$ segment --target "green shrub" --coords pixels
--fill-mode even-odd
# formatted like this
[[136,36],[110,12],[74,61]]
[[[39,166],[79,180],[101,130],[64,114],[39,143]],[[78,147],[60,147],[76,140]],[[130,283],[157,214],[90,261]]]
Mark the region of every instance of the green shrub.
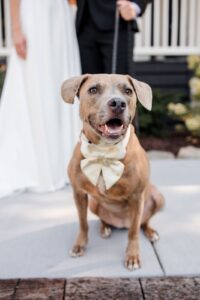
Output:
[[182,93],[168,93],[158,90],[153,92],[153,104],[152,111],[148,111],[138,104],[139,131],[140,136],[141,135],[162,137],[169,136],[174,129],[174,126],[177,122],[178,124],[183,123],[169,114],[167,107],[170,102],[176,103],[183,102],[184,94]]

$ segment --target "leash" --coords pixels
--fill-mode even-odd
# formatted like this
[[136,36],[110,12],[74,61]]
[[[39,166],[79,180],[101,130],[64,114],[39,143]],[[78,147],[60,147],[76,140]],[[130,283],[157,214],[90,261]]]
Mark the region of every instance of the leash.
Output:
[[117,63],[117,57],[118,45],[119,29],[119,11],[116,5],[115,16],[115,20],[114,33],[113,44],[112,61],[112,66],[111,73],[115,74],[116,73]]
[[[132,66],[133,60],[133,48],[131,47],[132,45],[132,39],[134,39],[135,38],[130,36],[133,34],[133,33],[131,29],[131,23],[129,22],[127,27],[128,33],[128,44],[127,49],[128,47],[128,53],[127,57],[128,61],[128,75],[129,73],[132,77],[134,73],[133,64]],[[136,132],[138,136],[140,135],[140,131],[139,116],[138,108],[137,106],[134,120],[134,124],[136,131]],[[135,40],[133,40],[133,45],[135,44]]]
[[[116,5],[115,16],[114,34],[113,41],[112,62],[111,74],[116,74],[117,66],[117,59],[118,49],[119,31],[119,19],[120,19],[118,7]],[[132,62],[132,54],[133,56],[132,50],[130,46],[131,45],[130,38],[131,40],[130,34],[132,34],[131,29],[131,25],[129,21],[127,31],[128,29],[128,55],[127,60],[128,58],[128,63],[129,73],[132,75],[133,72],[131,64]],[[140,131],[139,120],[138,110],[136,110],[136,114],[134,120],[135,120],[135,124],[136,132],[139,134]]]

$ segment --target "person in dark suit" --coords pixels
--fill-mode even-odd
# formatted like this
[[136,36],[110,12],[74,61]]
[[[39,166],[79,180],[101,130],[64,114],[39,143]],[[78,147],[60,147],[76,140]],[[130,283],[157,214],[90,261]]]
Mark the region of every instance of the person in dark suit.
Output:
[[113,44],[115,20],[115,14],[116,6],[118,6],[120,15],[119,28],[118,49],[116,73],[123,74],[132,74],[131,65],[132,67],[132,58],[134,43],[134,35],[133,33],[138,31],[136,20],[137,16],[141,16],[145,10],[148,1],[142,0],[131,0],[133,1],[125,0],[77,0],[77,10],[76,27],[80,53],[82,69],[82,73],[111,73],[112,65],[112,58]]

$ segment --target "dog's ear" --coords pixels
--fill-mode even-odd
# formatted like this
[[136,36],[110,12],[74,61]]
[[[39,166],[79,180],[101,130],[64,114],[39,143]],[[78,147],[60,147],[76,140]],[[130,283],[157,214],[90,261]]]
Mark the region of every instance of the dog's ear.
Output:
[[63,99],[65,102],[73,104],[75,96],[78,96],[79,91],[81,86],[90,75],[88,74],[83,74],[85,75],[73,77],[63,82],[62,86],[61,87],[61,95]]
[[131,81],[133,87],[135,91],[137,98],[142,105],[148,110],[151,110],[152,108],[152,92],[151,87],[147,84],[143,82],[137,80],[129,76],[128,76],[130,81]]

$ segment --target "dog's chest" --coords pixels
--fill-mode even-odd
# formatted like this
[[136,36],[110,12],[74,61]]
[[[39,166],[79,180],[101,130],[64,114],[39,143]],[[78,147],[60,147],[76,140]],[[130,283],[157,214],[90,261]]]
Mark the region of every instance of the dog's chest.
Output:
[[102,174],[100,174],[97,184],[97,187],[100,193],[101,194],[105,194],[106,188],[105,182],[103,178]]
[[102,175],[100,175],[96,186],[96,191],[94,194],[94,196],[100,196],[101,200],[103,197],[105,200],[105,202],[109,202],[109,199],[115,200],[117,202],[115,203],[126,202],[127,198],[129,198],[129,194],[131,194],[127,191],[131,189],[128,188],[127,190],[127,186],[128,182],[126,182],[126,184],[120,180],[114,185],[116,186],[108,190],[106,189],[106,185],[104,179]]
[[[104,179],[102,175],[100,175],[96,186],[98,190],[98,192],[102,195],[107,197],[108,193],[106,187]],[[122,185],[118,183],[120,182],[118,181],[117,189],[118,189],[120,194],[124,194],[122,195],[125,196],[124,190]]]

